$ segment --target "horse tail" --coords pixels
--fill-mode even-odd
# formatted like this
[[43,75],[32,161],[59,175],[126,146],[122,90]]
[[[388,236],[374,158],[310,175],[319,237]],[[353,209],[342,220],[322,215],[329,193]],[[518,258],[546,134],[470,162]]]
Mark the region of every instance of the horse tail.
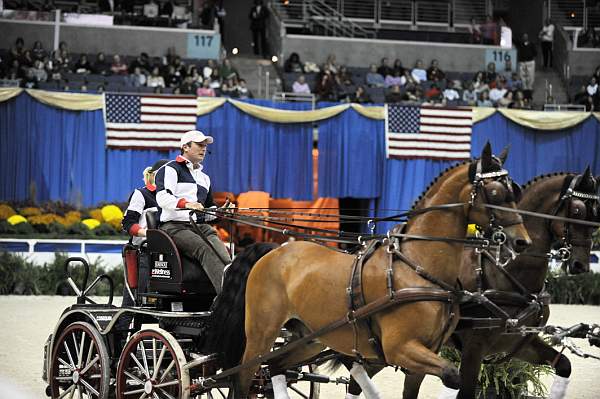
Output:
[[212,306],[211,327],[206,338],[204,349],[212,353],[221,353],[224,368],[229,368],[239,364],[245,348],[245,299],[246,285],[249,274],[256,262],[277,246],[276,244],[264,243],[257,243],[246,248],[242,253],[238,254],[225,273],[224,278],[222,292],[215,300]]

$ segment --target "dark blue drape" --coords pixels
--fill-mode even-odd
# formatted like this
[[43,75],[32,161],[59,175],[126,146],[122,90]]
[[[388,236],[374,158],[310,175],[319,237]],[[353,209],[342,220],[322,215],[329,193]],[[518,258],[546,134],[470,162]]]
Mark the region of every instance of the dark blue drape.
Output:
[[0,104],[0,184],[0,198],[8,200],[24,200],[30,198],[31,188],[35,187],[35,201],[55,200],[62,200],[77,204],[90,205],[106,200],[105,169],[105,151],[104,124],[101,110],[80,112],[63,110],[42,104],[25,93]]
[[[198,118],[197,125],[198,129],[214,137],[216,142],[210,147],[211,153],[204,162],[206,172],[211,178],[212,187],[216,191],[228,191],[236,193],[254,190],[269,192],[273,198],[290,198],[298,200],[311,200],[313,179],[312,156],[312,143],[313,135],[311,123],[288,124],[267,122],[253,117],[241,111],[229,103],[225,103],[222,107],[207,115]],[[258,100],[248,102],[282,109],[295,110],[309,109],[310,104],[275,103]]]
[[584,170],[586,166],[590,165],[595,175],[600,174],[600,124],[593,116],[575,127],[553,131],[540,131],[521,126],[511,121],[498,112],[490,117],[474,125],[472,139],[472,154],[477,157],[487,140],[491,142],[494,153],[499,153],[504,146],[510,144],[510,151],[506,166],[514,180],[520,183],[524,183],[536,176],[546,173],[562,171],[571,172],[579,172]]
[[372,198],[380,196],[385,155],[385,138],[382,133],[384,129],[384,122],[367,118],[352,109],[349,109],[332,118],[319,122],[319,137],[318,141],[319,157],[319,183],[319,197],[335,197]]

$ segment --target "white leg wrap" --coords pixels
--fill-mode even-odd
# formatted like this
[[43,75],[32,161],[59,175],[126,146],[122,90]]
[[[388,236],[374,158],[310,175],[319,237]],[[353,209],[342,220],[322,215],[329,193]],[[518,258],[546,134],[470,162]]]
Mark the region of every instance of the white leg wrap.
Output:
[[287,390],[286,376],[282,374],[274,376],[270,378],[273,386],[274,398],[277,399],[290,399]]
[[444,386],[442,390],[438,396],[438,399],[455,399],[457,396],[459,392],[460,391],[456,389],[452,389]]
[[359,399],[359,395],[355,395],[350,393],[346,393],[345,399]]
[[566,398],[566,393],[569,382],[569,378],[567,378],[556,375],[555,377],[549,393],[549,399],[562,399]]
[[353,377],[361,388],[366,399],[381,399],[383,398],[370,378],[367,373],[363,366],[355,362],[354,362],[351,370],[350,371],[351,376]]

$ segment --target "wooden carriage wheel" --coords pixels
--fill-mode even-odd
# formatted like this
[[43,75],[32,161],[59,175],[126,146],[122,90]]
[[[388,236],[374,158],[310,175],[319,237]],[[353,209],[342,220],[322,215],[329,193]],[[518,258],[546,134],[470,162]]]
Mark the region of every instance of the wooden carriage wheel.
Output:
[[54,342],[49,377],[50,396],[54,399],[67,398],[106,399],[109,393],[110,373],[110,361],[105,343],[99,331],[89,323],[83,322],[75,322],[67,326]]
[[116,376],[117,386],[117,399],[143,398],[178,399],[188,399],[190,392],[190,378],[188,370],[182,366],[187,362],[184,353],[176,339],[168,332],[160,328],[147,328],[136,333],[130,338],[121,354]]

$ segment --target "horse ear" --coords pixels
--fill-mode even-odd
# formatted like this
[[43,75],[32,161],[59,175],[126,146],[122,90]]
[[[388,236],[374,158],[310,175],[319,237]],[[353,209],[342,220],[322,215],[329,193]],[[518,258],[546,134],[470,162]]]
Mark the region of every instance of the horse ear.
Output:
[[504,164],[508,155],[510,147],[510,143],[509,145],[505,146],[501,153],[498,156],[498,158],[504,166]]
[[582,176],[582,179],[580,179],[584,182],[589,182],[593,176],[592,177],[590,166],[588,165],[585,170]]
[[481,156],[481,165],[483,170],[488,170],[492,163],[492,150],[490,142],[488,141],[485,145],[482,151]]

